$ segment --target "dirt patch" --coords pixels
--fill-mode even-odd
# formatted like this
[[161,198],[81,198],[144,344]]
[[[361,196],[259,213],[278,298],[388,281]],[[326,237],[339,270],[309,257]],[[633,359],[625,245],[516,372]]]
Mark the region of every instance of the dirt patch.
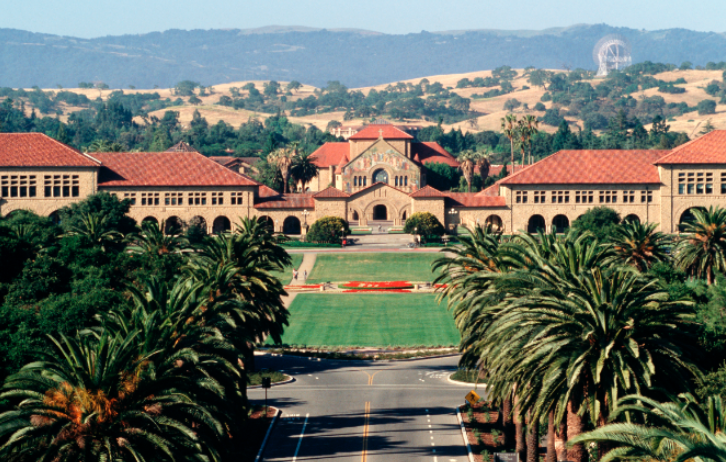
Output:
[[269,427],[278,410],[274,407],[254,406],[247,421],[243,425],[244,442],[239,449],[238,455],[241,462],[254,462]]

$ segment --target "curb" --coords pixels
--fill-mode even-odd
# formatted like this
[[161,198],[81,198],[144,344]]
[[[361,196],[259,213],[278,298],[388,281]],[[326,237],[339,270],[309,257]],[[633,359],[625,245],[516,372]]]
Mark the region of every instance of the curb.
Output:
[[479,386],[486,388],[488,384],[482,382],[478,383],[468,382],[459,381],[451,379],[452,374],[447,377],[447,381],[453,384],[461,386],[472,386],[476,388],[481,387]]
[[400,362],[415,361],[429,359],[433,359],[450,357],[459,356],[461,353],[453,353],[449,354],[445,354],[433,356],[425,356],[409,358],[401,359],[392,359],[370,360],[366,361],[378,361],[376,362],[389,361]]
[[263,452],[267,442],[270,434],[279,415],[281,415],[281,411],[279,408],[275,408],[276,410],[275,416],[274,416],[272,421],[269,426],[260,448],[256,457],[255,462],[259,461]]
[[466,445],[468,453],[469,462],[475,462],[474,458],[466,433],[465,427],[459,411],[459,406],[454,409],[456,410],[457,418],[461,428],[462,436]]
[[[287,384],[295,381],[294,377],[288,375],[289,378],[283,381],[272,383],[271,382],[271,387],[273,387]],[[253,386],[248,386],[247,388],[248,390],[253,389],[257,389],[262,388],[262,385],[257,385]]]

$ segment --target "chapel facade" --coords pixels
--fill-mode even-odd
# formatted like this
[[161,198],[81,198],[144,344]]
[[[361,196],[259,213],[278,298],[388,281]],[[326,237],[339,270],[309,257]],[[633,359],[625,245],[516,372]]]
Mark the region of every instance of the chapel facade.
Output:
[[160,153],[83,153],[39,133],[0,134],[0,217],[18,210],[30,210],[44,216],[56,216],[59,209],[103,190],[131,202],[130,216],[138,222],[155,221],[169,230],[188,224],[203,226],[210,234],[228,231],[243,217],[255,218],[269,224],[273,231],[293,235],[305,234],[309,225],[322,216],[340,216],[352,226],[383,228],[403,225],[413,212],[432,212],[449,230],[461,225],[491,224],[506,233],[546,231],[563,231],[578,217],[595,206],[613,207],[623,218],[659,224],[659,231],[675,233],[695,208],[726,207],[726,131],[715,131],[672,150],[598,150],[560,151],[530,166],[523,167],[479,193],[456,193],[439,191],[426,184],[426,164],[435,161],[457,167],[456,159],[435,143],[417,143],[410,135],[390,125],[370,125],[343,143],[326,143],[312,155],[320,174],[305,193],[280,194],[242,174],[236,163],[226,159],[218,162],[184,146]]

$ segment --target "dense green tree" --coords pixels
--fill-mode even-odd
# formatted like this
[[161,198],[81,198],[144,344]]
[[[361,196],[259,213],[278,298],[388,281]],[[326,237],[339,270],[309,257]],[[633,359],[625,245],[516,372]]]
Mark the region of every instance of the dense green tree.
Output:
[[656,231],[658,224],[642,224],[638,222],[625,222],[616,227],[611,239],[616,257],[622,264],[629,265],[641,272],[647,271],[652,265],[658,262],[667,261],[670,247],[670,238],[661,232]]
[[682,224],[682,230],[686,235],[681,238],[676,247],[676,259],[679,266],[694,276],[706,279],[709,285],[716,281],[716,274],[723,274],[726,270],[726,209],[710,207],[708,210],[692,209],[694,221]]
[[347,222],[339,217],[326,216],[318,219],[313,224],[308,231],[305,239],[309,242],[334,243],[340,244],[343,238],[351,232]]
[[445,233],[445,229],[437,217],[429,212],[417,212],[412,214],[406,221],[404,228],[404,232],[408,234],[413,234],[420,235],[423,242],[428,242],[437,239]]
[[588,232],[597,239],[602,242],[611,240],[618,230],[617,225],[621,222],[621,218],[617,212],[607,207],[601,206],[590,209],[575,220],[572,224],[573,231],[580,233]]

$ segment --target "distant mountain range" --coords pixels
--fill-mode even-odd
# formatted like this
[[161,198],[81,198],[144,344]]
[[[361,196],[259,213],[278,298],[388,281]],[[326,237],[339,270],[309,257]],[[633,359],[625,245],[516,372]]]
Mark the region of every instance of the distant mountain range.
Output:
[[539,31],[515,31],[493,30],[431,32],[400,35],[393,35],[361,30],[325,30],[302,27],[271,26],[266,28],[242,30],[172,30],[139,35],[110,36],[92,39],[75,38],[0,28],[0,86],[12,87],[53,86],[75,87],[80,82],[105,82],[113,88],[124,88],[133,85],[138,88],[169,87],[182,80],[197,81],[206,86],[241,80],[294,80],[322,87],[329,81],[336,80],[350,87],[366,86],[429,75],[459,73],[490,69],[500,66],[549,68],[578,67],[593,69],[592,50],[600,38],[608,34],[620,34],[628,38],[632,46],[633,62],[649,61],[679,64],[685,60],[697,65],[726,60],[726,34],[678,29],[646,31],[600,25],[578,25]]

